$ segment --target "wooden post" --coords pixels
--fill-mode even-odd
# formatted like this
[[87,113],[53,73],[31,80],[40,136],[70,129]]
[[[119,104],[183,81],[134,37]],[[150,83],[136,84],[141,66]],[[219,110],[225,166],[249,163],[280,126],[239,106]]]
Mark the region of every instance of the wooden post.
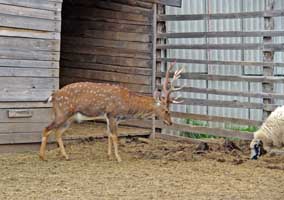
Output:
[[[264,49],[263,52],[263,61],[265,62],[269,62],[273,63],[274,51],[270,49]],[[272,17],[270,16],[264,16],[264,29],[267,30],[273,30],[274,28],[274,21]],[[265,82],[263,82],[262,85],[262,92],[266,93],[270,93],[274,91],[273,83]],[[271,66],[264,65],[263,68],[263,76],[273,76],[274,66],[270,65]],[[274,0],[265,0],[265,9],[266,11],[270,11],[273,10],[274,6]],[[263,44],[267,44],[272,43],[272,37],[270,36],[264,36],[263,39]],[[271,98],[263,98],[263,103],[266,104],[273,104],[273,101],[275,101]],[[263,111],[263,120],[267,118],[271,112],[272,111],[269,111],[264,108]]]
[[[153,12],[152,31],[153,29],[152,36],[152,56],[153,56],[152,59],[152,93],[153,97],[156,89],[156,74],[157,70],[156,59],[157,61],[156,51],[157,37],[156,39],[157,33],[157,4],[153,4]],[[152,133],[150,137],[154,139],[155,138],[156,128],[156,117],[157,116],[153,115],[152,120]]]
[[[156,88],[155,87],[156,85],[160,85],[161,83],[162,82],[160,77],[156,77],[156,73],[157,73],[161,72],[162,64],[162,62],[156,60],[159,59],[162,57],[162,51],[164,51],[166,50],[156,49],[156,45],[159,44],[163,44],[165,43],[165,39],[156,39],[157,33],[164,33],[166,32],[165,23],[164,21],[157,21],[157,15],[164,14],[165,14],[165,5],[155,4],[155,9],[154,7],[155,13],[153,19],[153,23],[156,23],[153,26],[153,67],[155,71],[153,71],[153,90],[154,92]],[[152,131],[151,138],[155,138],[155,132],[156,134],[157,129],[155,125],[155,117],[153,117],[153,126]]]

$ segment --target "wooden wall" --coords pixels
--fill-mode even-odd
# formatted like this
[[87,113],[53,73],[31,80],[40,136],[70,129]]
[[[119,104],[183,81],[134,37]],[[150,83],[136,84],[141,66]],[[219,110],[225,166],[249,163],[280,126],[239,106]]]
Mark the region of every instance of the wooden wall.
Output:
[[60,82],[62,86],[72,82],[83,81],[106,82],[117,83],[125,86],[136,92],[151,94],[152,90],[152,33],[153,5],[148,1],[126,0],[112,0],[108,1],[96,0],[64,0],[63,9],[61,52],[60,71]]
[[50,112],[49,105],[42,102],[59,86],[59,68],[61,17],[61,6],[62,0],[23,0],[19,1],[13,0],[0,0],[0,144],[6,143],[20,143],[40,141],[40,133],[45,125],[50,121]]

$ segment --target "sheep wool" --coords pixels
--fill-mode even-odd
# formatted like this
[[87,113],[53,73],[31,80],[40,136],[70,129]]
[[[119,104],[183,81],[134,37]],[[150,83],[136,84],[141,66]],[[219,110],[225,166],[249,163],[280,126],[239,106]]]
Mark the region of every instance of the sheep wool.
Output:
[[261,140],[263,143],[263,148],[267,151],[269,152],[273,147],[280,148],[284,146],[284,105],[280,107],[276,108],[265,121],[262,125],[259,130],[254,133],[254,138],[251,144],[251,149],[256,140]]

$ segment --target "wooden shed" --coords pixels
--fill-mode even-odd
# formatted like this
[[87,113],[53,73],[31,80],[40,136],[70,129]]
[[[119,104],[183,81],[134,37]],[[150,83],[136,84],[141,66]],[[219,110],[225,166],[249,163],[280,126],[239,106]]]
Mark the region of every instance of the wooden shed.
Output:
[[136,92],[151,94],[153,89],[153,76],[155,63],[156,23],[156,3],[176,6],[180,6],[181,0],[55,0],[0,0],[0,114],[0,144],[27,143],[40,141],[42,129],[51,121],[50,105],[43,103],[53,91],[69,83],[80,81],[89,81],[119,83]]

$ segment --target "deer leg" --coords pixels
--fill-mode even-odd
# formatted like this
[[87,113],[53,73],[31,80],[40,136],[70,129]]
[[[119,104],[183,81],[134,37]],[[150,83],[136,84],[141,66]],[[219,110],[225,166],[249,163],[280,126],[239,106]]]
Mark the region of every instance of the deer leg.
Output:
[[111,134],[111,138],[113,143],[114,149],[114,153],[116,158],[118,162],[121,162],[121,158],[118,153],[118,143],[117,128],[117,122],[114,118],[110,118],[109,121],[109,126]]
[[56,133],[56,139],[60,149],[61,155],[64,156],[65,159],[68,160],[69,160],[69,156],[67,154],[65,150],[64,144],[62,139],[62,135],[69,127],[71,125],[71,121],[67,121],[63,126],[57,129],[55,135]]
[[40,159],[45,160],[46,160],[45,155],[46,147],[49,135],[50,135],[53,130],[58,128],[62,124],[66,121],[63,118],[60,120],[61,119],[55,120],[48,126],[43,130],[42,137],[42,142],[40,147],[40,151],[39,155]]
[[43,131],[42,136],[42,140],[40,148],[40,152],[39,156],[41,160],[46,160],[45,156],[45,152],[48,139],[48,137],[53,130],[51,129],[53,128],[49,128],[54,124],[49,125],[51,126],[46,127]]
[[108,136],[108,155],[110,161],[112,158],[112,139],[110,133]]
[[110,161],[112,158],[112,140],[111,136],[110,127],[109,119],[107,118],[106,117],[107,124],[107,128],[108,142],[108,155]]

